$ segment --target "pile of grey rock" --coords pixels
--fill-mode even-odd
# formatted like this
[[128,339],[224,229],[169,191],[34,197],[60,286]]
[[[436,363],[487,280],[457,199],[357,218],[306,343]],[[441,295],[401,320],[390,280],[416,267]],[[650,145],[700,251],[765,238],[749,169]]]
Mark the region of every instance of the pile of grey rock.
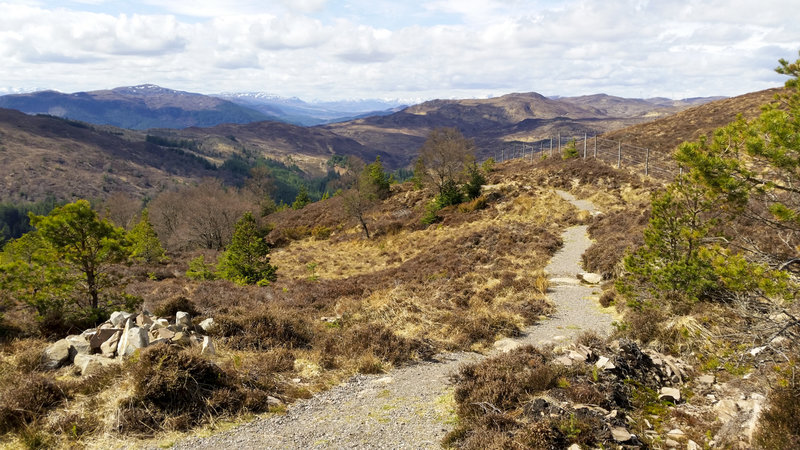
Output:
[[[561,354],[555,358],[555,362],[564,366],[573,366],[579,364],[593,365],[598,372],[606,375],[601,377],[599,384],[606,392],[625,391],[614,385],[623,384],[625,379],[634,379],[658,392],[658,398],[676,406],[681,404],[686,400],[681,397],[681,388],[692,375],[692,367],[679,359],[650,349],[640,349],[630,341],[611,341],[604,351],[577,344],[573,344],[563,349]],[[578,412],[585,415],[592,415],[605,421],[611,437],[617,444],[637,446],[642,442],[629,431],[628,419],[623,411],[619,409],[607,410],[597,405],[572,404],[564,403],[559,405],[539,404],[541,410],[557,409]],[[669,431],[665,436],[661,436],[667,448],[674,448],[685,445],[687,449],[699,449],[698,444],[685,438],[684,433],[676,428]],[[643,432],[652,439],[658,435],[651,424],[645,420],[645,425],[648,430]]]
[[200,348],[201,354],[211,357],[216,351],[210,336],[205,335],[213,325],[213,318],[205,319],[196,326],[192,324],[190,315],[185,312],[177,312],[172,322],[167,318],[154,316],[146,311],[138,314],[116,311],[111,314],[110,319],[97,327],[86,330],[78,335],[71,335],[54,343],[46,348],[43,355],[43,366],[47,369],[54,369],[73,364],[82,375],[87,375],[102,367],[120,363],[125,358],[132,356],[140,349],[161,343],[184,346],[195,346]]

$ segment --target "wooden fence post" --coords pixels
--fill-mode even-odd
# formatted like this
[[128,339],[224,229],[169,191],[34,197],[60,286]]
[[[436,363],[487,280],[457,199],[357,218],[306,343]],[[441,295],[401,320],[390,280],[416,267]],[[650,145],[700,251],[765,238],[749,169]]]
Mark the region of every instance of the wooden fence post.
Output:
[[618,169],[622,168],[621,167],[621,141],[619,141],[618,144]]
[[560,155],[562,154],[561,145],[561,137],[559,132],[558,135],[558,155]]
[[649,148],[646,148],[646,152],[645,171],[645,176],[648,176],[649,174]]
[[594,140],[594,157],[596,160],[597,156],[597,135],[595,135]]
[[587,135],[585,132],[584,136],[583,147],[583,159],[586,159],[587,153]]

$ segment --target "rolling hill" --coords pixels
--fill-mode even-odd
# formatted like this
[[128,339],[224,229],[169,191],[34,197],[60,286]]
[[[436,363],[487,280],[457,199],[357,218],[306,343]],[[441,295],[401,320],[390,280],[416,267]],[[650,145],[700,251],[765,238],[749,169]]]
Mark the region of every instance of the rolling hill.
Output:
[[410,163],[419,147],[432,129],[439,127],[456,127],[469,137],[474,139],[482,156],[487,156],[510,143],[535,142],[560,134],[564,136],[593,135],[664,117],[712,98],[677,101],[662,99],[640,100],[601,95],[551,99],[536,93],[515,93],[490,99],[450,100],[435,100],[412,106],[390,115],[365,118],[324,126],[329,130],[357,141],[366,147],[380,150],[396,155],[396,159]]

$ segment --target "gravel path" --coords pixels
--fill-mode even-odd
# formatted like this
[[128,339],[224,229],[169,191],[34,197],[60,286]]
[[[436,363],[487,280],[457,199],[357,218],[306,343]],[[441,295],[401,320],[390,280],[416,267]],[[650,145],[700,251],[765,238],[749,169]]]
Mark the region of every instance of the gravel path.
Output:
[[[439,442],[453,426],[452,387],[448,378],[463,364],[479,361],[487,357],[476,353],[461,352],[438,355],[434,361],[422,362],[395,370],[387,375],[359,375],[332,389],[307,400],[299,401],[290,406],[286,414],[262,418],[211,437],[194,438],[178,443],[174,448],[285,448],[289,449],[324,448],[384,449],[421,448],[440,448]],[[582,270],[580,266],[581,255],[591,243],[587,235],[585,226],[576,226],[566,230],[563,236],[564,246],[552,259],[546,270],[551,280],[550,300],[555,304],[557,311],[551,318],[526,329],[521,338],[500,340],[495,348],[510,347],[528,343],[538,345],[568,341],[584,330],[593,330],[606,335],[611,329],[611,316],[601,311],[596,299],[600,289],[580,284],[576,276]],[[591,202],[577,200],[567,192],[556,191],[580,209],[594,211]]]

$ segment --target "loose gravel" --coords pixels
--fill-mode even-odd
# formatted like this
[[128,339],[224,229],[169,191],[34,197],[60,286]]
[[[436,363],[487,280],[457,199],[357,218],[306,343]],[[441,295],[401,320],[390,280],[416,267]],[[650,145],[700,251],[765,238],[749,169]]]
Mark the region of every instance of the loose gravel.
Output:
[[[431,361],[424,361],[394,370],[384,375],[358,375],[338,386],[307,400],[298,401],[290,406],[285,414],[267,416],[210,437],[188,439],[175,445],[177,449],[277,448],[286,449],[331,448],[372,449],[439,448],[441,439],[453,428],[455,419],[450,378],[462,365],[479,361],[501,350],[496,350],[488,355],[465,352],[439,354]],[[592,330],[602,335],[610,332],[612,317],[597,303],[600,288],[581,284],[576,275],[582,271],[580,265],[581,255],[591,244],[584,225],[568,228],[563,234],[564,246],[553,258],[546,269],[552,285],[547,297],[556,305],[556,312],[548,319],[526,329],[520,338],[504,339],[511,347],[524,344],[540,345],[566,343],[582,332]],[[559,195],[568,200],[579,209],[594,212],[595,208],[590,202],[577,199],[567,192],[557,191]]]

